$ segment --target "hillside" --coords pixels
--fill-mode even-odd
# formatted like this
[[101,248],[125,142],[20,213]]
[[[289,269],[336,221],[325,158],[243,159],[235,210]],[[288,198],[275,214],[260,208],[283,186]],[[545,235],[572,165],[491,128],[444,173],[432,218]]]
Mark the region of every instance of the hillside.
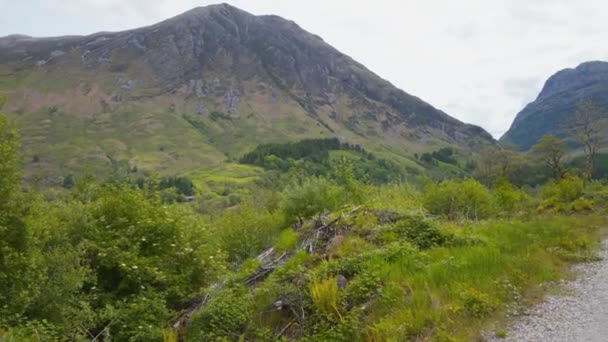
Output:
[[[403,182],[380,185],[359,182],[349,165],[339,165],[334,175],[278,181],[275,191],[259,188],[230,210],[211,210],[208,198],[178,203],[166,200],[170,186],[188,194],[195,190],[185,178],[145,179],[139,187],[126,180],[101,183],[78,175],[74,185],[61,194],[56,189],[32,188],[25,193],[20,182],[18,136],[14,127],[0,116],[0,263],[0,341],[266,341],[487,341],[489,336],[508,337],[503,327],[507,318],[527,312],[530,305],[541,301],[541,295],[571,275],[567,267],[577,262],[597,260],[598,245],[606,222],[607,186],[575,177],[551,181],[539,187],[533,197],[502,179],[491,190],[472,178],[429,182],[423,190]],[[306,163],[321,166],[335,153],[361,152],[359,147],[328,140],[319,143],[269,144],[256,149],[242,161],[265,166]],[[252,165],[243,170],[234,165],[214,172],[212,176],[230,178],[235,172],[250,171],[249,178],[258,177]],[[298,152],[320,146],[325,148],[302,159]],[[450,154],[438,151],[434,157],[449,161]],[[265,158],[270,150],[284,158]],[[360,162],[378,162],[362,154]]]
[[564,126],[568,119],[575,114],[577,105],[582,101],[589,100],[604,108],[608,108],[608,62],[586,62],[573,69],[567,69],[559,71],[548,79],[537,99],[525,107],[522,111],[518,113],[510,129],[501,137],[500,142],[504,144],[513,145],[522,151],[529,150],[544,134],[551,134],[560,137],[564,137]]
[[19,122],[25,152],[26,172],[52,183],[69,173],[87,168],[102,172],[122,167],[167,174],[185,173],[239,158],[260,144],[293,141],[309,138],[337,137],[342,141],[360,145],[373,152],[407,165],[414,153],[429,151],[447,145],[469,151],[481,144],[493,143],[492,137],[481,128],[460,122],[412,95],[405,93],[294,23],[276,16],[256,16],[227,5],[216,5],[195,9],[152,26],[121,32],[103,32],[87,36],[38,38],[16,35],[0,38],[0,95],[7,95],[9,100],[3,110]]

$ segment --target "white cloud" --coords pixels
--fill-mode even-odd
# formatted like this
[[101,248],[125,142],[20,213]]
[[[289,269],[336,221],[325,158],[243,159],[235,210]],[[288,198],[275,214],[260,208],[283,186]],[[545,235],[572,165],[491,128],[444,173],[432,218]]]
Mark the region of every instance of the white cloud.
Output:
[[[587,60],[608,60],[605,38],[608,34],[608,3],[602,0],[571,1],[567,0],[428,0],[424,2],[416,0],[335,1],[233,0],[232,4],[256,14],[276,14],[295,21],[306,29],[322,37],[328,42],[409,93],[418,96],[459,119],[482,126],[497,137],[509,127],[514,116],[526,102],[535,98],[547,77],[560,69],[574,66]],[[0,34],[21,33],[39,36],[86,33],[132,28],[157,22],[197,6],[203,6],[217,1],[125,0],[0,0],[0,13],[7,13],[0,28]]]

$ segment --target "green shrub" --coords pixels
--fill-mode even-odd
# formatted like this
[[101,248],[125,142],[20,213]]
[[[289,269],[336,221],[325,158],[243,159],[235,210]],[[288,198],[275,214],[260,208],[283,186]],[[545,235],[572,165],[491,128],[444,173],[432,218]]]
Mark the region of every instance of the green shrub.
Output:
[[116,340],[135,341],[139,341],[143,342],[147,341],[160,340],[163,334],[163,328],[166,323],[171,317],[169,312],[161,295],[148,291],[145,295],[136,297],[121,305],[117,313],[118,320],[109,327],[111,336]]
[[255,258],[248,258],[241,264],[239,269],[237,273],[236,274],[236,278],[242,280],[248,278],[257,270],[260,265],[260,261]]
[[496,306],[496,303],[494,303],[489,295],[482,292],[474,288],[469,288],[461,292],[461,299],[463,302],[464,307],[467,313],[473,317],[479,318],[484,316],[493,311]]
[[283,192],[283,200],[281,206],[288,218],[292,218],[299,217],[308,218],[327,210],[331,211],[336,209],[343,204],[343,193],[342,189],[332,182],[324,178],[310,178],[299,184],[293,184],[287,187]]
[[289,251],[295,248],[298,241],[298,235],[293,229],[290,228],[283,230],[280,234],[274,247],[276,251],[280,253],[285,251]]
[[495,214],[494,200],[488,189],[475,180],[469,179],[470,180],[458,181],[451,180],[442,182],[438,184],[432,184],[426,187],[423,201],[426,208],[433,214],[445,216],[451,219],[461,218],[468,219],[481,219],[490,217]]
[[498,180],[493,192],[496,203],[498,209],[507,214],[514,214],[526,208],[531,201],[531,198],[523,191],[516,188],[504,179]]
[[309,328],[312,333],[311,335],[301,337],[301,341],[306,342],[329,341],[336,342],[357,342],[364,341],[361,332],[363,323],[360,317],[362,314],[361,310],[357,309],[353,309],[345,315],[338,323],[332,322],[317,322],[317,324]]
[[337,247],[335,251],[333,251],[337,256],[342,257],[346,257],[356,255],[367,251],[373,248],[372,246],[363,239],[359,237],[354,235],[346,236]]
[[541,188],[541,196],[542,200],[541,205],[541,209],[548,209],[567,210],[571,208],[573,202],[580,198],[583,194],[584,188],[584,182],[580,177],[570,176],[571,177],[564,178],[557,181],[553,180]]
[[221,218],[216,223],[217,233],[220,239],[222,249],[228,253],[228,260],[237,263],[246,259],[257,255],[265,249],[270,248],[274,243],[284,223],[284,218],[281,212],[258,211],[250,205],[245,205],[233,210],[227,210]]
[[376,231],[377,240],[385,244],[397,241],[406,241],[421,249],[427,249],[445,244],[450,238],[446,233],[441,231],[438,226],[420,216],[406,216],[393,224],[385,226]]
[[247,298],[245,289],[231,288],[215,294],[206,306],[195,314],[189,324],[186,334],[186,340],[199,341],[229,341],[238,340],[239,336],[245,333],[249,319],[249,315],[247,309]]
[[594,202],[592,200],[585,198],[579,198],[572,202],[571,209],[571,210],[576,211],[588,211],[593,209]]
[[389,184],[370,188],[367,194],[365,203],[366,207],[384,210],[384,211],[389,210],[397,212],[408,212],[420,210],[422,206],[420,192],[410,184],[406,183],[399,183],[395,184]]
[[354,305],[363,304],[373,299],[374,296],[379,293],[382,287],[382,280],[375,270],[365,270],[349,281],[345,290],[345,297],[350,305]]

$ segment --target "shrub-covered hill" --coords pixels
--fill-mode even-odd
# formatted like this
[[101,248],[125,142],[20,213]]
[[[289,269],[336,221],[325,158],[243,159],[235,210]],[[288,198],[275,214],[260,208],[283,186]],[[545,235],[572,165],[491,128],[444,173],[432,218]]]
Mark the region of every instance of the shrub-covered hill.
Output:
[[86,175],[75,175],[69,190],[27,188],[19,182],[18,136],[15,129],[0,117],[0,277],[0,340],[5,341],[178,341],[302,340],[307,341],[468,340],[479,338],[481,330],[499,332],[504,313],[522,310],[543,289],[539,286],[565,277],[569,263],[594,259],[601,225],[605,224],[608,190],[604,184],[571,176],[551,181],[529,194],[500,178],[489,188],[472,179],[431,182],[419,189],[399,182],[375,186],[358,181],[348,164],[341,164],[332,177],[305,177],[293,179],[273,190],[259,188],[230,209],[201,211],[200,203],[171,203],[164,200],[167,185],[189,192],[192,184],[180,178],[146,179],[139,185],[119,178],[103,184]]
[[500,320],[506,310],[521,310],[541,285],[564,277],[568,263],[593,259],[597,238],[597,227],[605,222],[605,213],[597,207],[608,200],[606,189],[600,185],[586,186],[576,178],[548,184],[536,200],[505,183],[491,190],[474,181],[446,181],[426,188],[422,193],[405,185],[363,186],[346,177],[340,181],[314,177],[289,186],[280,193],[257,198],[212,216],[196,215],[187,204],[164,205],[153,183],[141,189],[129,185],[97,184],[77,178],[69,195],[45,199],[16,191],[0,203],[0,230],[12,233],[2,240],[0,267],[0,338],[23,340],[39,335],[42,340],[77,340],[100,334],[105,340],[126,341],[177,340],[180,335],[187,341],[288,340],[377,341],[411,339],[466,340],[475,339],[486,325]]
[[429,339],[471,340],[479,337],[480,330],[489,319],[499,317],[505,308],[523,305],[527,290],[543,283],[558,280],[567,261],[590,258],[594,240],[592,230],[577,226],[575,218],[550,219],[545,221],[484,223],[458,228],[427,219],[420,215],[404,215],[389,211],[373,210],[357,207],[296,224],[281,233],[274,246],[256,257],[246,259],[239,271],[216,283],[178,318],[175,325],[186,340],[221,340],[231,336],[254,340],[353,341],[380,341]]

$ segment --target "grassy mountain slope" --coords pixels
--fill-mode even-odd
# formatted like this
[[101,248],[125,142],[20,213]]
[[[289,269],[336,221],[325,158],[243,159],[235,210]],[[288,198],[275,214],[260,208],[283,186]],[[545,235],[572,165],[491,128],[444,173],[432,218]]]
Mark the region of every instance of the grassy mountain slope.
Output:
[[409,155],[449,145],[469,150],[494,142],[491,136],[481,128],[460,122],[419,99],[400,90],[327,44],[320,38],[303,30],[293,22],[274,16],[255,16],[228,5],[216,5],[193,10],[152,26],[122,32],[51,38],[12,36],[0,38],[0,94],[8,95],[9,101],[5,109],[21,125],[29,175],[36,174],[50,180],[88,165],[94,170],[108,170],[118,164],[161,173],[181,173],[240,157],[262,143],[295,141],[305,138],[337,137],[402,163],[415,166]]

